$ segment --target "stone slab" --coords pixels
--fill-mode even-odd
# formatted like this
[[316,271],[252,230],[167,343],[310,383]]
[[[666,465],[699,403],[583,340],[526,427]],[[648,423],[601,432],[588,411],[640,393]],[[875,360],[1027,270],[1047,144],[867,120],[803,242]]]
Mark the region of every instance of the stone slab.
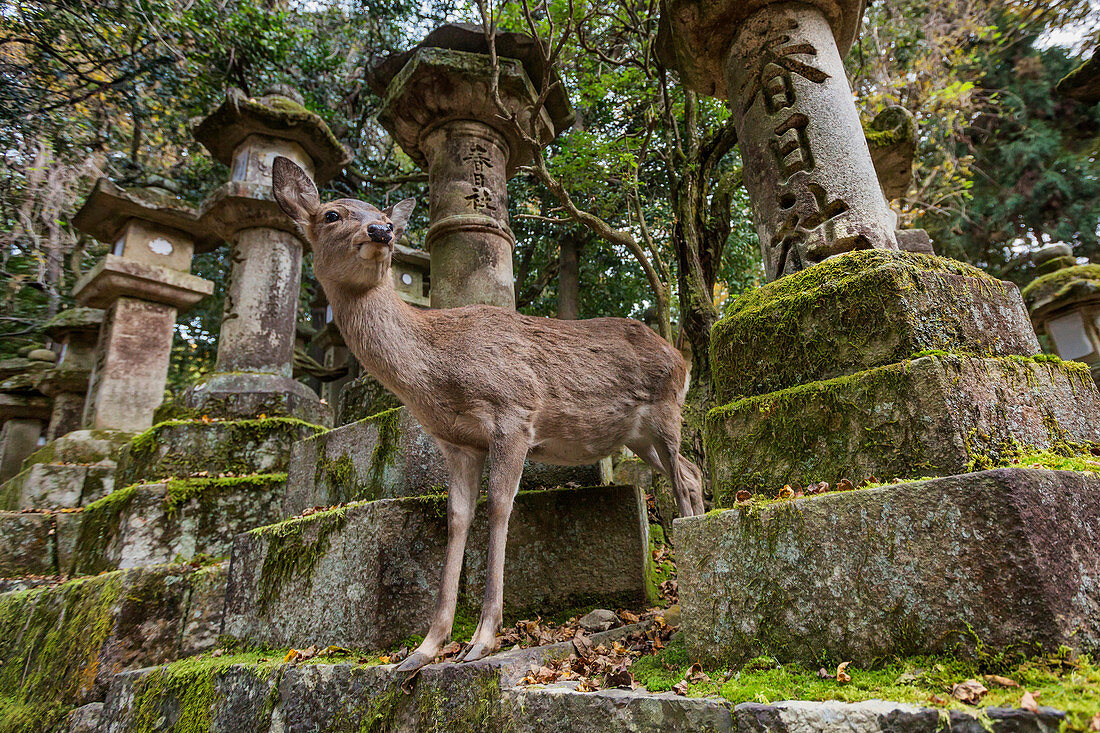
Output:
[[[364,648],[383,648],[426,630],[434,607],[447,534],[444,497],[418,497],[359,503],[245,533],[234,542],[227,599],[225,633],[247,641],[273,645],[336,645]],[[510,520],[505,573],[505,604],[508,612],[543,612],[592,603],[615,607],[644,601],[648,542],[644,499],[634,487],[605,486],[520,493]],[[467,545],[459,604],[470,609],[479,609],[484,583],[488,527],[483,502],[474,520]]]
[[712,336],[712,359],[718,404],[901,361],[921,352],[933,350],[982,356],[1033,355],[1040,351],[1028,314],[1015,285],[993,279],[973,267],[949,259],[913,253],[872,250],[843,254],[746,294],[736,301],[728,316],[715,325]]
[[705,431],[716,506],[731,507],[737,492],[743,489],[773,496],[786,484],[805,486],[822,480],[834,485],[845,477],[857,485],[873,477],[882,480],[952,475],[993,463],[989,460],[1022,446],[1045,448],[1063,441],[1084,442],[1100,440],[1100,397],[1086,365],[1049,358],[979,358],[944,355],[926,357],[743,400],[713,410],[706,416]]
[[191,579],[196,570],[189,566],[165,566],[110,573],[47,587],[0,595],[0,656],[5,662],[0,668],[0,694],[18,708],[24,730],[53,730],[64,721],[68,708],[104,699],[112,677],[121,671],[174,660],[180,655],[180,642],[191,594]]
[[[438,494],[445,491],[449,480],[444,459],[435,442],[405,408],[397,408],[298,442],[291,449],[284,516],[292,517],[311,507],[328,507],[352,501]],[[520,490],[600,484],[604,478],[599,464],[584,466],[559,466],[526,462]],[[487,485],[488,466],[482,478],[483,486]]]
[[213,293],[213,282],[188,273],[162,266],[140,262],[108,253],[101,262],[79,279],[72,292],[79,304],[108,309],[119,297],[129,297],[169,305],[182,313]]
[[52,575],[58,572],[55,556],[54,529],[53,515],[48,513],[24,513],[0,512],[0,577],[15,577],[25,575]]
[[[310,664],[210,664],[208,669],[164,667],[127,672],[116,676],[102,711],[103,733],[127,733],[144,721],[160,723],[154,730],[176,730],[184,719],[214,733],[238,732],[301,733],[324,731],[499,733],[752,733],[816,733],[841,730],[862,733],[1054,733],[1065,717],[1060,711],[1044,707],[1035,712],[1014,709],[944,710],[878,700],[853,703],[792,701],[769,704],[745,703],[734,706],[719,698],[688,698],[665,693],[615,689],[583,694],[564,686],[509,687],[493,658],[469,664],[444,664],[425,666],[407,694],[400,689],[392,665]],[[200,709],[184,692],[202,685],[211,695],[200,699],[210,707]]]
[[766,654],[784,662],[851,661],[860,666],[882,657],[971,650],[979,643],[985,651],[1053,652],[1063,645],[1086,653],[1100,648],[1100,477],[1073,472],[1010,468],[744,507],[705,516],[677,520],[678,577],[684,636],[693,659],[726,664]]
[[262,419],[224,420],[171,420],[158,424],[136,437],[124,447],[119,458],[115,484],[121,487],[142,481],[155,481],[173,477],[183,477],[279,473],[286,472],[291,446],[297,441],[315,434],[324,428],[294,418],[271,417]]
[[190,560],[199,556],[228,557],[235,534],[279,520],[285,474],[262,474],[248,477],[217,479],[194,479],[187,481],[133,485],[116,491],[81,512],[79,529],[68,563],[61,568],[76,575]]
[[92,503],[113,490],[114,482],[114,465],[97,465],[55,464],[37,463],[32,464],[0,487],[0,508],[7,510],[32,509],[50,509],[73,508]]

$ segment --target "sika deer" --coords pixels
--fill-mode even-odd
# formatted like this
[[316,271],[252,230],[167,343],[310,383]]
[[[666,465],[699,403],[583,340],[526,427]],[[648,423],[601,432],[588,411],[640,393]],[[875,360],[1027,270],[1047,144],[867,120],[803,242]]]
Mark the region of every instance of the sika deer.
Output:
[[418,311],[398,298],[389,272],[394,242],[404,229],[415,202],[408,198],[383,211],[357,200],[341,199],[321,205],[316,187],[303,170],[287,158],[276,157],[273,167],[274,197],[312,245],[314,271],[332,306],[335,320],[348,345],[367,371],[395,394],[439,445],[450,474],[447,508],[448,539],[434,619],[422,644],[397,669],[411,672],[430,662],[450,636],[467,533],[475,511],[483,465],[490,458],[488,505],[490,528],[486,588],[479,624],[458,660],[472,661],[493,652],[502,615],[504,559],[508,522],[525,459],[567,466],[593,463],[625,445],[671,481],[680,515],[687,516],[703,512],[699,469],[679,454],[682,406],[688,379],[688,366],[675,348],[638,321],[616,318],[571,321],[525,316],[508,309],[482,305]]

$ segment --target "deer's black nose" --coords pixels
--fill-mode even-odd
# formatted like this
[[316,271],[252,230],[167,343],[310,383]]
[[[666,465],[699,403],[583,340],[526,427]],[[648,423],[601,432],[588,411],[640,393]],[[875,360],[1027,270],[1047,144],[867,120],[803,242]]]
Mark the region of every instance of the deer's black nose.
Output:
[[392,236],[392,225],[374,224],[370,224],[367,228],[368,234],[372,241],[379,242],[388,242]]

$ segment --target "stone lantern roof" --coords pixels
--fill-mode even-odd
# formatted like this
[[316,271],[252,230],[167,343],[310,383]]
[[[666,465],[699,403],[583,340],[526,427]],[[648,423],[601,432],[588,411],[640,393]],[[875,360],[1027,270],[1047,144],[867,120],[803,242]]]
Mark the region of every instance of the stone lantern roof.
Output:
[[314,179],[319,186],[332,178],[352,157],[321,118],[304,107],[296,93],[281,85],[259,98],[246,97],[239,89],[230,88],[225,101],[210,115],[201,121],[194,130],[194,136],[221,164],[232,165],[234,151],[250,135],[258,134],[291,141],[300,145],[315,164]]
[[1059,269],[1036,278],[1020,291],[1034,323],[1041,321],[1045,316],[1072,304],[1080,304],[1090,301],[1100,302],[1100,265],[1086,264]]
[[124,189],[102,176],[97,181],[82,207],[73,219],[73,225],[79,230],[106,244],[113,244],[128,221],[135,218],[182,231],[194,238],[196,249],[203,251],[213,249],[221,240],[203,225],[196,210],[181,199],[160,188]]
[[[656,47],[659,60],[667,67],[677,69],[685,86],[697,92],[723,99],[729,98],[723,67],[730,44],[739,26],[761,9],[784,0],[669,0],[661,13]],[[867,0],[806,0],[806,4],[816,7],[822,12],[830,26],[841,58],[845,56],[857,37]]]
[[[489,82],[492,72],[488,46],[481,27],[470,24],[447,24],[433,31],[418,45],[404,52],[390,56],[368,72],[367,81],[375,91],[384,97],[378,119],[415,163],[426,170],[429,164],[420,142],[430,131],[451,120],[474,120],[494,128],[508,142],[508,176],[532,155],[509,124],[500,120],[498,108],[490,96]],[[529,114],[528,107],[539,98],[533,80],[541,80],[545,71],[530,36],[516,33],[498,33],[496,43],[500,64],[499,90],[503,101],[522,121]],[[539,114],[538,135],[544,145],[573,124],[575,115],[564,89],[559,83],[548,96]],[[556,72],[552,72],[551,81],[559,81]]]
[[44,324],[42,331],[56,341],[61,340],[67,333],[98,330],[103,321],[104,313],[103,309],[83,307],[73,307],[60,312]]

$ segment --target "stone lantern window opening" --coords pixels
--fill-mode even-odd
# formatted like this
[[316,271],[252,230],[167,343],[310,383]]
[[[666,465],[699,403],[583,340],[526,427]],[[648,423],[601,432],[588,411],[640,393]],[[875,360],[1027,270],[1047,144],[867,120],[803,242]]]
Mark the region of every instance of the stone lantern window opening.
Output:
[[401,275],[401,280],[404,285],[409,286],[413,284],[413,280],[412,275],[406,272]]
[[1093,362],[1100,359],[1095,332],[1089,329],[1084,319],[1083,312],[1079,310],[1075,310],[1047,321],[1045,325],[1047,331],[1050,335],[1060,358],[1067,360]]

